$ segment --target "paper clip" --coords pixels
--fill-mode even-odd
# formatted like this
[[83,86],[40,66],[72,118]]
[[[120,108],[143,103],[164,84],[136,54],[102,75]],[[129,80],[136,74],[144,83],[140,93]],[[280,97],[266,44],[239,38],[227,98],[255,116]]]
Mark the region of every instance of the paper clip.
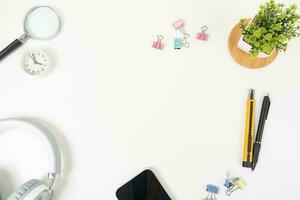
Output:
[[206,197],[202,200],[215,200],[217,199],[216,196],[219,192],[219,188],[217,186],[210,184],[208,184],[206,190],[207,194],[208,193],[207,197]]
[[208,28],[207,26],[203,26],[201,27],[202,31],[201,33],[198,33],[196,38],[199,40],[206,41],[208,40],[209,36],[206,32],[207,32]]
[[241,190],[245,188],[246,188],[246,183],[244,181],[237,177],[233,178],[230,178],[230,172],[227,172],[226,177],[227,175],[224,185],[227,189],[226,191],[226,195],[229,196],[235,191],[237,190]]
[[156,49],[163,50],[164,46],[163,42],[162,44],[162,39],[163,39],[165,38],[161,35],[157,35],[157,41],[154,41],[152,45],[152,47]]

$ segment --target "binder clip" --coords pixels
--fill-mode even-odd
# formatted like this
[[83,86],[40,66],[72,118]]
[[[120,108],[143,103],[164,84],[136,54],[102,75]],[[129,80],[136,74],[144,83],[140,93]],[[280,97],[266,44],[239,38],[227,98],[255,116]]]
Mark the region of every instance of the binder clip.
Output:
[[174,49],[177,50],[181,49],[182,47],[189,48],[190,45],[189,44],[186,39],[187,38],[175,38],[174,43]]
[[154,41],[152,45],[152,47],[156,49],[163,50],[164,46],[163,42],[162,44],[162,39],[165,38],[161,35],[157,35],[157,41]]
[[197,37],[196,37],[198,40],[207,41],[209,36],[206,32],[207,32],[208,28],[207,26],[203,26],[201,27],[202,31],[202,32],[197,34]]
[[216,196],[219,192],[219,188],[216,186],[209,184],[208,183],[206,190],[207,194],[208,193],[207,197],[206,197],[202,200],[217,200]]
[[230,180],[230,172],[227,172],[226,177],[226,179],[224,185],[227,189],[230,189],[233,185],[233,184]]
[[246,183],[244,181],[237,177],[231,178],[230,179],[230,174],[228,171],[226,175],[227,176],[225,181],[224,185],[226,188],[226,194],[227,196],[231,196],[232,193],[237,190],[241,190],[245,188],[246,188]]
[[174,26],[175,30],[178,30],[183,33],[184,36],[188,36],[185,38],[189,37],[189,34],[186,32],[185,27],[185,21],[182,19],[181,19],[177,21],[173,24],[173,28]]

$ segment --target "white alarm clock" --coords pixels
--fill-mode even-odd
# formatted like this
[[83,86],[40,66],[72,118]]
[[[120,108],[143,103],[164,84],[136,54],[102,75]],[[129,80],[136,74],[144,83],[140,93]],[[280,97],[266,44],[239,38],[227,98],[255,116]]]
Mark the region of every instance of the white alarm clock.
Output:
[[31,75],[40,75],[46,73],[52,67],[50,57],[44,51],[40,50],[33,50],[26,52],[24,55],[22,67],[23,67],[24,71]]

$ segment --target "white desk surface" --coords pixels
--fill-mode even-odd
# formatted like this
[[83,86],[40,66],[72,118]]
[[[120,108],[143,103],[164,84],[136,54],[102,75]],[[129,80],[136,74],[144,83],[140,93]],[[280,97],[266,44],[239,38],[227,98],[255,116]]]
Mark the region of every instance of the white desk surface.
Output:
[[[152,168],[172,198],[176,200],[198,200],[204,198],[206,183],[218,184],[222,189],[219,199],[244,200],[265,200],[300,199],[299,185],[300,181],[300,133],[299,123],[300,99],[300,68],[299,61],[300,39],[291,42],[287,53],[279,56],[271,66],[258,70],[251,70],[238,66],[230,56],[227,47],[227,39],[230,31],[240,18],[253,16],[262,0],[230,0],[220,1],[198,0],[149,1],[131,0],[88,0],[82,1],[60,0],[43,1],[33,0],[2,0],[0,8],[1,48],[22,34],[22,24],[23,16],[29,8],[42,4],[53,6],[59,10],[63,17],[63,28],[59,37],[50,42],[29,41],[0,64],[0,88],[1,94],[0,117],[28,116],[46,122],[54,131],[62,150],[64,164],[62,176],[56,186],[56,200],[90,199],[113,200],[118,187],[146,168]],[[31,178],[42,178],[47,172],[47,158],[39,140],[29,134],[20,134],[12,131],[11,134],[1,134],[0,145],[0,191],[4,197],[10,193],[19,185]],[[270,92],[272,103],[264,135],[260,161],[256,171],[253,173],[240,167],[242,153],[245,112],[245,103],[249,88],[256,88],[257,110],[264,94]],[[55,68],[48,76],[41,78],[32,77],[24,73],[20,67],[20,61],[24,52],[35,48],[40,48],[50,53],[55,59]],[[179,18],[185,18],[187,31],[194,37],[202,25],[209,25],[210,40],[206,43],[191,39],[191,48],[179,51],[172,50],[173,37],[180,34],[172,29],[172,23]],[[229,198],[224,195],[222,186],[227,170],[245,179],[248,185],[247,189],[237,192]],[[167,46],[165,50],[159,52],[150,47],[157,34],[164,34]]]

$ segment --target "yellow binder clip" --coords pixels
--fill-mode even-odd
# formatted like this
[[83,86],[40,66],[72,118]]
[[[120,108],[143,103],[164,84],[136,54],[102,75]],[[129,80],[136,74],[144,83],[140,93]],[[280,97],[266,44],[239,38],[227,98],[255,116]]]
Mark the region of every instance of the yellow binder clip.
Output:
[[246,187],[246,183],[240,179],[238,177],[234,182],[238,187],[240,189],[245,189]]

